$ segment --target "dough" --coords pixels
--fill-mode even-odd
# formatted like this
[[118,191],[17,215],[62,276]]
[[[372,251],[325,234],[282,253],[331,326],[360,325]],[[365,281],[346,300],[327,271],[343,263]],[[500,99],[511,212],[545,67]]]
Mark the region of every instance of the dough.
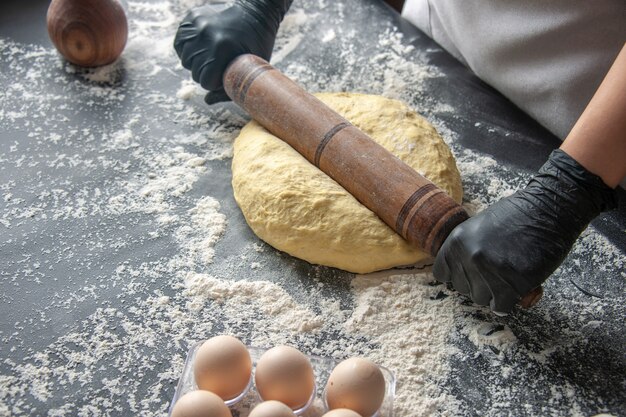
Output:
[[[232,166],[234,196],[252,230],[262,239],[274,247],[311,263],[330,266],[357,273],[366,273],[398,266],[411,264],[427,259],[429,255],[410,245],[337,183],[312,164],[287,144],[271,134],[253,120],[244,127],[235,142]],[[402,160],[444,190],[459,204],[462,198],[462,185],[456,164],[449,148],[431,125],[401,102],[378,96],[349,93],[323,93],[316,96]]]

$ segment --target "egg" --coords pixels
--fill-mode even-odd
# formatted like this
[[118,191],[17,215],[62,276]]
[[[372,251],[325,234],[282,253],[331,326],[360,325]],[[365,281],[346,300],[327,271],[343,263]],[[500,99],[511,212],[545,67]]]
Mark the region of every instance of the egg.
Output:
[[257,405],[251,412],[248,417],[296,417],[291,408],[284,404],[278,401],[266,401]]
[[247,387],[251,378],[252,364],[250,355],[245,345],[235,337],[224,335],[211,338],[204,342],[197,351],[194,363],[194,375],[196,383],[199,389],[210,391],[221,397],[224,401],[232,399],[241,394]]
[[343,408],[338,408],[340,409],[335,409],[328,412],[323,415],[322,417],[362,417],[361,415],[356,412],[352,410]]
[[370,417],[380,408],[385,396],[385,380],[381,370],[376,364],[365,358],[350,358],[338,364],[330,374],[325,391],[326,399],[329,409],[346,408],[357,412],[364,417]]
[[313,369],[308,357],[295,348],[287,346],[276,346],[263,354],[256,365],[255,382],[258,393],[263,400],[277,400],[296,410],[305,406],[313,395],[315,388],[315,379]]
[[175,404],[170,417],[233,417],[229,409],[221,398],[210,391],[196,390],[183,395]]

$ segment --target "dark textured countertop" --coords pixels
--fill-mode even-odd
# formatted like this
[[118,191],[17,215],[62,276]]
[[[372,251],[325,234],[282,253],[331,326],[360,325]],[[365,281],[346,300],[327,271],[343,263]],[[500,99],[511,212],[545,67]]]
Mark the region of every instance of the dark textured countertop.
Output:
[[[351,289],[352,274],[303,262],[269,248],[251,233],[232,196],[229,146],[248,116],[230,102],[208,108],[169,48],[177,23],[192,2],[127,1],[131,36],[122,60],[107,71],[83,71],[63,62],[51,47],[45,27],[46,1],[23,0],[0,5],[0,275],[0,415],[154,415],[166,413],[188,347],[196,341],[221,332],[235,333],[248,343],[275,340],[327,355],[350,351],[327,347],[332,344],[354,345],[353,353],[368,354],[377,344],[366,335],[347,334],[338,324],[323,325],[317,333],[307,334],[288,328],[269,328],[263,311],[246,316],[243,311],[228,313],[230,292],[207,296],[203,310],[190,305],[194,295],[185,281],[190,274],[205,274],[227,283],[260,281],[273,284],[320,316],[336,310],[313,304],[332,299],[349,315],[356,302]],[[626,415],[626,329],[624,325],[626,222],[622,191],[620,210],[598,217],[545,287],[546,295],[538,308],[499,318],[459,300],[448,342],[447,370],[434,378],[437,391],[455,399],[455,405],[442,403],[428,413],[475,415]],[[352,91],[388,95],[406,101],[439,129],[459,160],[468,205],[484,206],[526,182],[559,141],[380,1],[296,1],[277,43],[276,65],[311,91]],[[484,337],[504,331],[514,334],[514,342],[506,347],[472,339],[477,330]],[[200,206],[208,217],[197,220]],[[222,231],[217,213],[227,220]],[[402,386],[401,390],[416,391],[421,387]]]

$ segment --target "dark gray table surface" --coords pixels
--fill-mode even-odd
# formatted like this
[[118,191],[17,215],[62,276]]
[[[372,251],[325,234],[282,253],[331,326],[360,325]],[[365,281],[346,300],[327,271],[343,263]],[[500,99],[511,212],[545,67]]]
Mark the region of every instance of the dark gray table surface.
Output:
[[[48,410],[57,410],[58,415],[75,415],[114,378],[126,379],[136,398],[149,395],[155,376],[173,369],[169,358],[184,356],[188,345],[163,340],[151,350],[125,351],[124,346],[115,346],[101,362],[76,369],[87,381],[66,381],[56,388],[54,372],[38,375],[34,367],[64,362],[77,343],[68,334],[90,334],[99,314],[109,308],[132,315],[134,303],[158,293],[175,297],[176,289],[167,284],[167,271],[156,272],[139,282],[130,293],[123,283],[123,268],[138,270],[176,256],[180,249],[167,226],[159,225],[147,209],[117,217],[103,210],[110,198],[129,192],[131,183],[146,173],[145,154],[166,154],[169,146],[182,146],[186,152],[203,155],[202,144],[175,142],[177,133],[192,135],[216,122],[182,123],[180,110],[173,117],[163,97],[174,97],[188,73],[179,68],[159,68],[151,80],[147,69],[136,77],[137,68],[119,68],[115,83],[94,91],[92,83],[71,70],[52,52],[45,28],[46,1],[24,0],[0,5],[0,199],[0,410],[9,415],[47,415]],[[622,192],[620,210],[600,216],[593,223],[594,233],[606,242],[573,253],[546,285],[546,297],[537,309],[501,318],[486,317],[482,309],[466,313],[511,328],[521,346],[541,352],[543,346],[564,343],[544,362],[514,355],[504,359],[515,363],[516,378],[502,378],[489,355],[461,336],[452,342],[466,355],[453,357],[452,370],[440,388],[458,399],[465,415],[592,415],[603,411],[626,416],[626,353],[625,300],[626,218]],[[402,44],[416,47],[405,58],[436,68],[440,76],[425,78],[419,89],[409,86],[403,96],[414,107],[453,133],[452,148],[457,153],[467,150],[491,157],[520,183],[540,167],[559,141],[380,1],[371,0],[336,2],[295,1],[309,16],[301,43],[276,65],[288,73],[299,65],[308,69],[303,81],[307,89],[323,90],[343,82],[342,89],[378,93],[368,88],[367,60],[384,50],[378,39],[390,32],[403,34]],[[204,194],[216,197],[228,219],[228,227],[216,246],[213,263],[195,267],[199,272],[240,278],[249,273],[249,265],[236,262],[238,254],[259,241],[249,229],[232,196],[230,158],[210,160],[190,190],[180,198],[166,197],[172,213],[185,214]],[[256,256],[264,265],[255,278],[272,280],[305,297],[313,275],[327,283],[334,296],[349,307],[351,273],[313,266],[267,248]],[[108,401],[93,405],[105,415],[162,414],[173,393],[178,370],[175,366],[169,385],[159,387],[160,402],[131,404],[122,391],[107,391]],[[231,103],[205,108],[199,95],[191,100],[195,112],[237,130],[248,117]],[[112,131],[126,128],[147,134],[135,137],[136,147],[103,148],[98,138],[80,137],[83,128],[101,135],[104,127]],[[604,305],[591,317],[597,325],[581,330],[573,319],[584,306],[600,298]],[[512,387],[506,408],[494,408],[493,385]],[[467,196],[478,196],[489,188],[489,177],[464,183]],[[129,1],[129,17],[141,20],[150,9]],[[339,47],[348,35],[356,63],[347,60]],[[124,376],[114,372],[115,366],[124,360],[138,361]],[[546,387],[567,384],[576,400],[555,393]],[[47,386],[44,397],[26,388],[38,380]],[[351,340],[343,335],[320,333],[318,343],[334,339]],[[115,333],[115,321],[105,317],[100,323]],[[334,27],[336,38],[324,43],[319,40]],[[243,323],[237,329],[244,339],[250,334]],[[220,333],[220,320],[213,322],[211,332]],[[207,329],[189,329],[190,339]],[[154,104],[149,101],[151,91],[161,94]],[[18,54],[10,50],[16,46],[32,53]],[[22,90],[10,89],[17,81],[27,86]],[[61,140],[41,140],[55,132]],[[174,6],[173,10],[182,18],[183,6]],[[435,106],[435,102],[447,104],[453,111]],[[58,212],[65,204],[69,207],[66,216]],[[82,196],[83,190],[100,190]],[[610,246],[612,256],[601,251]],[[91,165],[71,161],[95,161]],[[83,208],[87,214],[74,215]]]

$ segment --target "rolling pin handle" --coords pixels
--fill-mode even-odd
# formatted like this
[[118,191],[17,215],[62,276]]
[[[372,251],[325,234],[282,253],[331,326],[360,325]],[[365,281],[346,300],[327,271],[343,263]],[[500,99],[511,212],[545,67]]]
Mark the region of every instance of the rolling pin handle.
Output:
[[543,296],[543,287],[539,286],[531,291],[523,297],[518,303],[523,309],[528,309],[536,305]]

